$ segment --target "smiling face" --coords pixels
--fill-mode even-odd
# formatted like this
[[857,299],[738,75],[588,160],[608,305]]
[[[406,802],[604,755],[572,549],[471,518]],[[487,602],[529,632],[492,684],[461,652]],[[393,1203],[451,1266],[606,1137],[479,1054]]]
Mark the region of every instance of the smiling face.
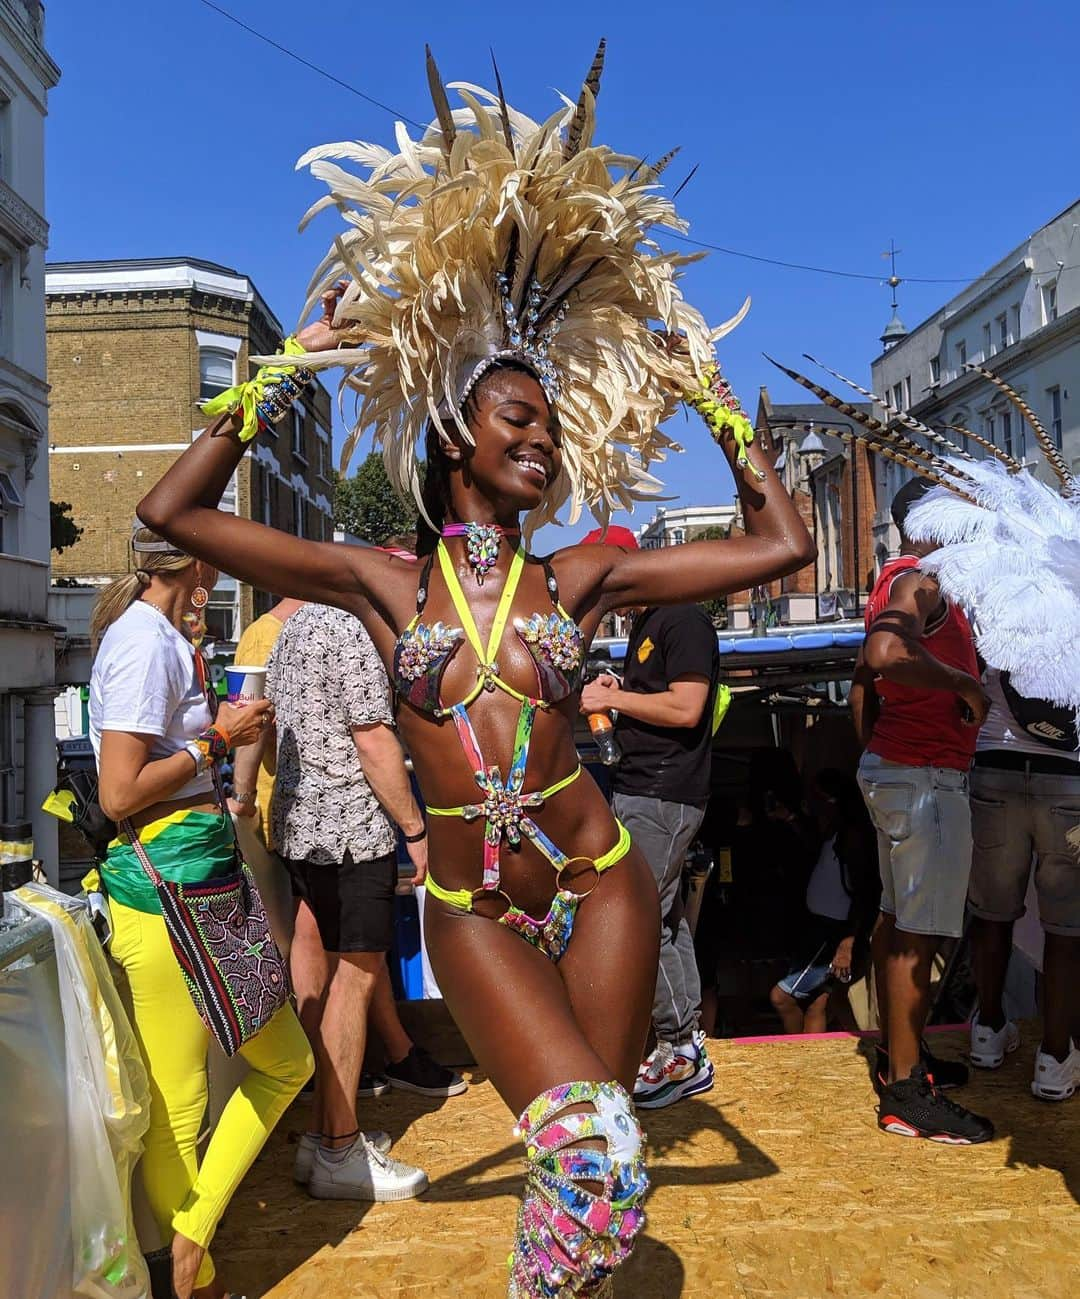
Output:
[[557,478],[562,468],[561,437],[558,422],[537,379],[527,370],[503,366],[494,369],[481,379],[465,404],[465,415],[476,446],[464,447],[455,439],[443,452],[451,463],[449,491],[451,507],[460,521],[516,521],[517,515],[539,507],[547,489]]

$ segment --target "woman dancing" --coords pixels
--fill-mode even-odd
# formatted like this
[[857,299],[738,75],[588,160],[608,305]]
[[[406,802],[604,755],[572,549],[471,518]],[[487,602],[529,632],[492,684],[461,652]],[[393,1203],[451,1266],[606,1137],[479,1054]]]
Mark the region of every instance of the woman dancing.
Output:
[[[526,1148],[527,1181],[510,1268],[510,1296],[599,1295],[644,1223],[642,1141],[629,1098],[649,1026],[660,922],[652,874],[577,759],[573,731],[584,652],[604,615],[613,608],[701,600],[771,580],[809,563],[813,544],[771,467],[748,444],[754,435],[712,364],[711,333],[675,286],[678,259],[642,241],[653,224],[683,228],[656,187],[657,169],[591,144],[599,56],[577,104],[540,126],[474,86],[460,91],[468,109],[453,114],[428,56],[437,118],[419,143],[399,134],[400,154],[353,142],[313,150],[308,161],[348,223],[312,284],[323,317],[285,346],[307,368],[339,364],[362,402],[355,433],[371,425],[394,481],[421,503],[421,566],[378,551],[307,542],[216,510],[217,503],[259,421],[276,417],[305,374],[275,387],[282,371],[271,367],[209,407],[221,415],[140,504],[140,518],[191,552],[264,589],[341,606],[362,619],[387,666],[399,700],[398,720],[427,804],[431,842],[425,938],[443,994],[477,1061],[516,1116]],[[656,428],[684,395],[703,413],[733,468],[748,535],[655,553],[596,546],[566,548],[543,560],[529,554],[520,536],[571,500],[573,518],[586,505],[600,518],[658,487],[643,467],[673,445]],[[345,157],[374,168],[368,182],[325,160]],[[415,455],[426,442],[427,473],[422,492]]]

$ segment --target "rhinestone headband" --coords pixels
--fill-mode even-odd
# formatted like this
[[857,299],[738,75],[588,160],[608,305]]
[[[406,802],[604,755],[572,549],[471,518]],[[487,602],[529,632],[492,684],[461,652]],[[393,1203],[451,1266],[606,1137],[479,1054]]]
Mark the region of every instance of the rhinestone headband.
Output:
[[510,295],[510,280],[505,272],[499,272],[496,278],[509,346],[494,353],[480,361],[471,373],[459,398],[463,403],[486,372],[501,361],[516,361],[526,366],[534,373],[544,392],[549,405],[554,406],[559,398],[559,382],[557,370],[549,355],[549,347],[567,313],[568,305],[564,300],[542,329],[537,327],[545,292],[537,281],[532,281],[526,297],[525,310],[519,319]]

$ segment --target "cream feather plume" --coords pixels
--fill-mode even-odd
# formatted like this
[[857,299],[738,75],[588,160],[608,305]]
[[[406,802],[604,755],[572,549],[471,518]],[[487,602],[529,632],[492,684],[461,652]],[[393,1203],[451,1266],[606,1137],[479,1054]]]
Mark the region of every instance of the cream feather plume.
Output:
[[[335,282],[348,280],[334,321],[345,330],[341,349],[307,356],[310,368],[344,367],[342,390],[353,390],[359,407],[341,457],[343,473],[361,435],[370,429],[395,488],[420,500],[417,458],[430,419],[473,441],[460,409],[465,392],[493,357],[530,350],[514,339],[533,325],[531,360],[547,390],[545,363],[559,386],[555,404],[562,428],[564,471],[527,522],[530,529],[552,520],[568,501],[572,523],[586,507],[603,523],[613,510],[658,493],[662,484],[648,471],[677,446],[658,429],[712,362],[712,342],[746,314],[713,331],[679,292],[679,271],[698,256],[663,252],[652,239],[656,229],[687,229],[656,183],[661,164],[649,166],[594,142],[595,106],[603,57],[602,42],[579,97],[539,124],[507,104],[504,96],[467,83],[449,83],[466,107],[452,110],[433,58],[426,63],[437,118],[417,141],[398,123],[395,153],[372,144],[345,142],[312,148],[296,163],[327,185],[330,194],[309,208],[303,223],[332,205],[345,224],[313,275],[301,320]],[[674,354],[662,342],[666,332],[685,335],[686,351]],[[509,300],[516,320],[508,322],[504,302]]]

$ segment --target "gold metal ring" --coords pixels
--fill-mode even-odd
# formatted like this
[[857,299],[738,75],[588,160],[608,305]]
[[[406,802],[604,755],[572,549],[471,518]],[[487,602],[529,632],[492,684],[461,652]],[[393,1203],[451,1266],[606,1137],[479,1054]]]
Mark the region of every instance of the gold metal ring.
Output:
[[569,859],[560,866],[556,873],[556,884],[558,889],[564,890],[563,878],[565,873],[578,863],[587,863],[589,868],[595,873],[596,879],[590,888],[583,893],[569,887],[565,891],[573,893],[580,900],[587,898],[595,890],[599,883],[601,872],[597,869],[595,859],[585,856],[577,856]]

